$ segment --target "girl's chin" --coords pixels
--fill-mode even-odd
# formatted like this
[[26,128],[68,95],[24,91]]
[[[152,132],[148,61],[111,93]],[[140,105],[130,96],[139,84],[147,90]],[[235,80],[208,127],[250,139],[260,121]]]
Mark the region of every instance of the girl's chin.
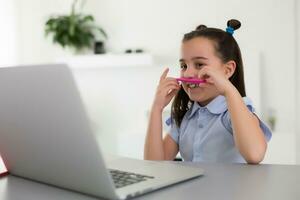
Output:
[[205,88],[204,88],[198,87],[200,88],[193,88],[195,89],[188,88],[184,88],[186,93],[189,97],[190,100],[193,101],[201,103],[201,102],[205,103],[203,102],[208,102],[212,99],[213,99],[214,94],[210,91]]
[[201,103],[204,103],[209,101],[213,98],[207,94],[203,93],[188,93],[189,98],[192,102],[193,101]]
[[199,95],[188,94],[190,95],[188,95],[191,101],[202,102],[207,100],[208,98],[205,96],[197,94]]

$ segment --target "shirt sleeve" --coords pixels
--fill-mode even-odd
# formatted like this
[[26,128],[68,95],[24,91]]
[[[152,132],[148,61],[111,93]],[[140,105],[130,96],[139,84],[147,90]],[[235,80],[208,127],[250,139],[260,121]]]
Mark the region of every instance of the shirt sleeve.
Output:
[[[249,110],[250,111],[257,117],[259,121],[260,127],[262,130],[264,134],[265,138],[267,142],[270,141],[271,137],[272,137],[272,133],[269,127],[255,114],[255,110],[252,103],[250,99],[246,97],[243,98],[243,99],[246,105]],[[231,121],[230,114],[227,109],[222,118],[222,122],[225,128],[231,133],[233,133]]]
[[169,125],[169,129],[168,133],[174,141],[178,144],[179,140],[179,129],[174,120],[170,117],[166,120],[165,124],[166,123],[168,127]]

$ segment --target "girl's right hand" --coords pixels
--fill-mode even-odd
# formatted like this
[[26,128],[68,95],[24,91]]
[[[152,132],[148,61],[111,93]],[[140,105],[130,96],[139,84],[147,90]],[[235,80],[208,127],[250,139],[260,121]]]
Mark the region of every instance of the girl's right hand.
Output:
[[161,111],[169,104],[172,99],[177,93],[180,89],[181,87],[175,78],[167,77],[167,75],[169,71],[168,67],[163,73],[160,78],[159,84],[156,91],[154,102],[153,106]]

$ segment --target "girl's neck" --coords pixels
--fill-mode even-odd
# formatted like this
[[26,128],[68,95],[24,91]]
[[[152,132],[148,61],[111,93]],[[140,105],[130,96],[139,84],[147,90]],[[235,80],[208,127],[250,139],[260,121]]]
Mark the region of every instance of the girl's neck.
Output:
[[212,97],[206,100],[201,102],[196,102],[202,107],[204,107],[208,105],[211,101],[217,97],[218,96],[213,96],[215,97]]

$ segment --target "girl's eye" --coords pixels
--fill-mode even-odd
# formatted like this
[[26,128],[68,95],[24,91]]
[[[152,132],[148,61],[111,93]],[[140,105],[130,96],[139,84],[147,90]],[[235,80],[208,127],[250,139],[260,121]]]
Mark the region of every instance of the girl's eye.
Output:
[[183,71],[184,70],[187,68],[187,65],[185,64],[181,64],[180,67]]
[[197,69],[201,69],[204,65],[205,64],[200,63],[196,63],[195,65]]

